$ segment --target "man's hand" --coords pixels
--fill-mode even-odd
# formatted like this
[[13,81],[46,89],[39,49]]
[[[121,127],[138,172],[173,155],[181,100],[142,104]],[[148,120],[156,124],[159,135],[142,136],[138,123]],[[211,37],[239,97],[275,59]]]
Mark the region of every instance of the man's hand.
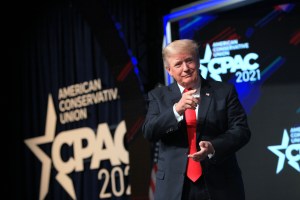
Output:
[[214,154],[215,151],[213,146],[212,146],[211,142],[207,141],[200,141],[199,143],[200,149],[201,150],[193,154],[189,154],[188,157],[191,158],[196,161],[201,161],[205,159],[208,155],[209,154]]
[[195,110],[197,106],[199,99],[194,97],[193,96],[193,95],[196,91],[196,89],[195,89],[188,91],[182,94],[182,96],[178,103],[175,105],[175,109],[178,114],[181,115],[185,112],[186,109],[193,109]]

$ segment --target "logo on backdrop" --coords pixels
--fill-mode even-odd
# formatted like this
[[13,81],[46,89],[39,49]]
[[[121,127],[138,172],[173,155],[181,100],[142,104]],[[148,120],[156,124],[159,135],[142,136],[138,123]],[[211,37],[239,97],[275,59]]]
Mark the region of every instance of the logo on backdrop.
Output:
[[[89,170],[99,169],[98,178],[99,180],[104,179],[106,184],[102,187],[99,193],[99,198],[110,198],[114,196],[130,195],[130,185],[125,186],[124,177],[129,175],[129,154],[124,145],[124,137],[127,131],[124,119],[117,126],[113,135],[111,134],[108,123],[99,123],[96,132],[92,129],[88,127],[82,127],[70,130],[63,131],[56,134],[57,115],[55,111],[52,95],[49,93],[45,130],[44,136],[26,139],[25,143],[34,154],[42,163],[39,199],[44,199],[48,192],[52,165],[57,171],[56,180],[73,199],[77,199],[73,181],[68,175],[73,172],[80,172],[84,171],[84,159],[91,159]],[[104,102],[113,101],[119,98],[117,88],[102,90],[100,78],[86,82],[69,86],[64,88],[59,89],[58,98],[60,115],[59,120],[61,124],[87,119],[87,106]],[[73,155],[66,159],[61,157],[61,152],[66,146],[73,149]],[[39,145],[52,143],[51,156],[46,154]],[[99,168],[101,161],[110,161],[111,169]],[[120,167],[125,163],[125,168]],[[118,181],[112,179],[118,177]],[[109,179],[112,184],[110,187],[109,183]],[[109,187],[113,190],[109,192]],[[117,190],[114,188],[121,188]],[[118,185],[112,185],[118,183]]]
[[300,172],[300,163],[299,165],[300,159],[300,126],[297,127],[294,127],[290,128],[290,133],[288,133],[287,129],[284,129],[281,143],[280,145],[276,145],[268,146],[268,149],[272,152],[277,156],[278,156],[278,162],[276,172],[276,174],[280,173],[283,170],[285,162],[297,171]]
[[83,120],[88,118],[87,106],[90,106],[96,104],[104,103],[110,101],[116,100],[119,98],[118,93],[118,88],[114,88],[102,89],[102,84],[100,79],[95,79],[93,80],[87,81],[80,83],[74,84],[66,87],[60,88],[58,92],[59,110],[60,111],[59,116],[59,120],[61,124],[64,124],[77,121]]
[[207,43],[203,59],[200,59],[200,66],[201,74],[205,79],[209,75],[213,79],[218,81],[222,81],[221,75],[234,73],[236,77],[236,83],[248,82],[252,82],[260,80],[261,78],[259,66],[261,66],[257,62],[259,55],[253,52],[249,52],[245,55],[237,54],[232,53],[237,50],[249,49],[249,43],[239,43],[237,39],[233,40],[230,40],[214,42],[211,50],[211,46]]

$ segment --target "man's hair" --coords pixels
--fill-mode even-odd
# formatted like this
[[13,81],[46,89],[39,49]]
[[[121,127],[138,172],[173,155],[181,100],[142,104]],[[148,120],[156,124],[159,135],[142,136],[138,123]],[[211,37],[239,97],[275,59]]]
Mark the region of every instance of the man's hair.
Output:
[[163,47],[162,53],[163,63],[165,68],[169,67],[169,65],[167,59],[167,58],[173,54],[178,53],[191,53],[196,59],[198,63],[199,61],[199,46],[197,42],[193,40],[189,39],[182,39],[178,40],[175,40],[167,45],[164,49]]

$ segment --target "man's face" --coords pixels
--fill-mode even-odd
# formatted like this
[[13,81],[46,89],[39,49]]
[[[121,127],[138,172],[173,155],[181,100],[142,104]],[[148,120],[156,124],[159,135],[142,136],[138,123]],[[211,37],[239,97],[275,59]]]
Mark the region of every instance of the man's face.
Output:
[[180,53],[176,54],[173,54],[169,56],[168,56],[167,60],[169,64],[169,66],[167,69],[168,72],[177,82],[179,84],[185,88],[194,88],[198,82],[199,76],[199,63],[193,55],[188,53]]

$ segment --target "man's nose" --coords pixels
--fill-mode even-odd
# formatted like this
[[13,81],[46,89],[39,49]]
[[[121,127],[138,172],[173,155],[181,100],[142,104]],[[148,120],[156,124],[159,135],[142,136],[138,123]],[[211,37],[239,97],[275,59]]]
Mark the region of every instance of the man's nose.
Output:
[[188,70],[189,68],[187,63],[185,62],[182,63],[183,67],[184,70]]

